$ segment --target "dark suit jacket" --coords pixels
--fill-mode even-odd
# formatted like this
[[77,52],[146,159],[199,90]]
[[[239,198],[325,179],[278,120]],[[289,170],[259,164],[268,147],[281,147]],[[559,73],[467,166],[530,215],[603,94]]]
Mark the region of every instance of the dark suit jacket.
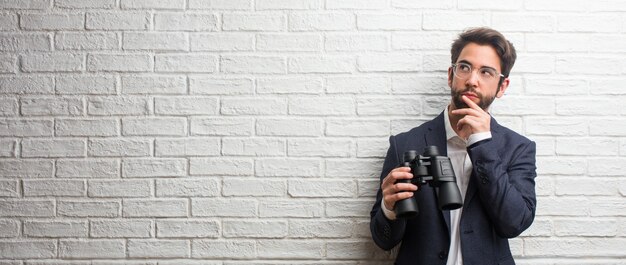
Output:
[[[532,224],[535,214],[536,202],[534,177],[536,177],[535,154],[535,143],[520,135],[500,125],[492,118],[491,123],[492,138],[479,142],[467,148],[473,167],[465,198],[460,225],[460,234],[463,259],[465,265],[515,264],[509,248],[508,238],[516,237]],[[382,194],[380,188],[371,213],[370,229],[374,242],[383,249],[390,250],[401,242],[396,264],[434,265],[446,263],[450,241],[450,212],[437,209],[437,191],[429,185],[424,185],[414,195],[419,207],[419,216],[408,220],[390,220],[385,217],[381,206]],[[381,181],[394,168],[400,165],[405,150],[415,150],[420,154],[428,145],[436,145],[441,155],[446,155],[447,146],[443,112],[437,117],[407,132],[390,137],[390,144],[380,177]]]

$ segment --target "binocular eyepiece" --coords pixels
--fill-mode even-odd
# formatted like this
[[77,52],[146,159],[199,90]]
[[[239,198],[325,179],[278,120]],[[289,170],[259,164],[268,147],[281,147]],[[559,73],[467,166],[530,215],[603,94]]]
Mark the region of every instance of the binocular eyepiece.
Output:
[[[451,210],[460,208],[463,204],[459,189],[456,183],[456,178],[449,158],[445,156],[440,156],[436,146],[426,146],[422,155],[418,155],[415,150],[409,150],[404,153],[404,163],[400,166],[410,167],[413,175],[413,179],[400,180],[397,182],[408,183],[412,183],[418,187],[418,193],[422,185],[428,184],[432,187],[439,188],[437,199],[438,201],[438,208],[441,210]],[[419,212],[418,206],[414,197],[396,202],[395,209],[396,216],[399,218],[411,218],[417,216]]]

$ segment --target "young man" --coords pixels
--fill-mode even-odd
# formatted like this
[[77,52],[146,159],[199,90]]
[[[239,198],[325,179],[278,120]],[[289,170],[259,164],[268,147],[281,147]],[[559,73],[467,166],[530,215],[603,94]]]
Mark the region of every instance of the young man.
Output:
[[[373,239],[378,246],[386,250],[401,244],[395,264],[446,265],[466,265],[515,264],[509,247],[508,238],[516,237],[531,225],[535,215],[536,201],[534,180],[536,176],[535,155],[535,143],[497,123],[488,112],[491,103],[504,95],[510,81],[508,77],[516,58],[515,48],[500,32],[488,28],[475,28],[461,33],[451,48],[451,65],[448,70],[448,84],[451,90],[451,102],[438,117],[406,132],[390,137],[390,146],[383,166],[380,188],[372,210],[370,227]],[[414,177],[408,167],[398,167],[402,162],[404,151],[415,150],[420,153],[431,144],[437,146],[440,154],[450,158],[463,201],[463,207],[455,210],[439,210],[437,206],[437,189],[424,184],[419,188],[414,184],[397,182]],[[396,201],[415,197],[420,213],[412,219],[397,219],[394,212]]]

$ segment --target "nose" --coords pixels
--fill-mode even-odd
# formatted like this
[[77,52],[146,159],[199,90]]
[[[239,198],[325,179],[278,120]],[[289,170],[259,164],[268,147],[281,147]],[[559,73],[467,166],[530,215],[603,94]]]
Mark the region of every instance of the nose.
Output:
[[471,71],[469,76],[466,80],[466,86],[476,87],[478,86],[479,76],[477,72],[478,71]]

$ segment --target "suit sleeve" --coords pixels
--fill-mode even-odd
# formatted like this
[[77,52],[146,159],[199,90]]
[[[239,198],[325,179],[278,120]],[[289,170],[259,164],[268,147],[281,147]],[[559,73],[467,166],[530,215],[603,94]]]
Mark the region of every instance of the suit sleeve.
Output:
[[[534,219],[536,207],[535,185],[536,169],[535,161],[536,147],[534,142],[528,140],[513,146],[506,146],[494,139],[480,142],[468,148],[468,152],[474,166],[472,176],[478,188],[478,194],[484,209],[494,225],[495,232],[502,237],[509,238],[516,237],[531,225]],[[503,148],[513,148],[512,154],[509,161],[503,161],[499,151]]]
[[[401,219],[391,220],[386,218],[381,208],[382,196],[382,191],[379,184],[376,200],[370,213],[371,218],[370,223],[370,228],[373,240],[379,247],[385,250],[389,250],[391,249],[401,242],[406,226],[406,220]],[[382,181],[392,169],[398,166],[399,164],[395,141],[395,137],[391,136],[389,139],[390,145],[383,166],[380,178],[380,184]]]

